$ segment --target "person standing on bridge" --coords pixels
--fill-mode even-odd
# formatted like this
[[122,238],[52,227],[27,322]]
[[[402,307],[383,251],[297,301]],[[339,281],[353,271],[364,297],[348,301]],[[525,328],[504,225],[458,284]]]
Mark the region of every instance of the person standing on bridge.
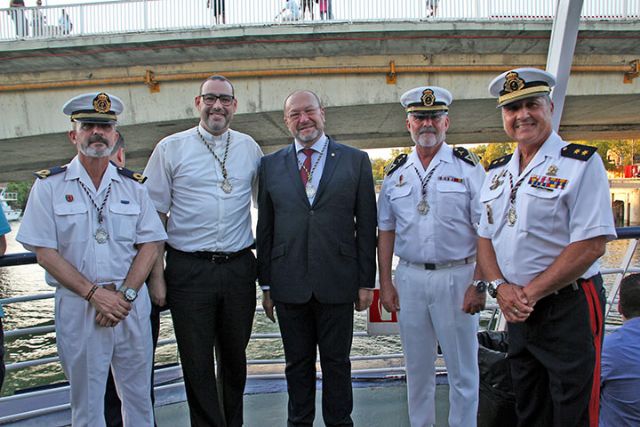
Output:
[[[150,177],[147,186],[158,211],[168,230],[166,265],[164,275],[162,257],[152,271],[152,284],[166,290],[183,370],[192,426],[220,426],[235,427],[243,425],[243,395],[247,373],[245,352],[251,333],[256,303],[257,264],[251,248],[254,242],[251,226],[250,208],[252,197],[257,195],[257,173],[262,151],[251,136],[229,129],[238,105],[232,83],[224,76],[214,75],[201,84],[199,93],[195,98],[195,106],[201,115],[198,126],[167,137],[157,144],[144,171]],[[214,367],[214,349],[217,361]]]
[[226,24],[225,7],[225,0],[207,0],[207,6],[211,11],[211,15],[213,23],[218,24]]
[[289,397],[287,426],[312,426],[315,415],[316,357],[318,347],[322,372],[322,410],[326,426],[353,426],[351,415],[353,406],[350,355],[353,333],[353,310],[364,311],[371,303],[375,283],[376,207],[371,163],[366,153],[339,143],[324,134],[325,114],[318,96],[311,91],[295,91],[286,98],[284,106],[284,121],[294,139],[290,145],[264,158],[260,168],[259,204],[257,234],[260,285],[263,291],[263,307],[268,318],[275,322],[274,305],[276,310],[283,343],[286,362],[285,372]]
[[[435,424],[435,365],[438,341],[442,349],[448,372],[450,388],[449,425],[453,427],[472,427],[476,425],[479,379],[477,358],[478,344],[476,336],[478,325],[478,312],[485,306],[486,286],[480,279],[479,271],[474,273],[477,235],[476,230],[481,214],[479,196],[485,173],[476,156],[464,148],[451,148],[445,141],[449,123],[448,109],[453,96],[445,89],[433,85],[408,90],[401,98],[401,104],[406,110],[406,125],[415,146],[410,155],[400,154],[389,167],[378,200],[378,261],[382,304],[388,312],[397,312],[406,363],[409,417],[412,427],[423,427]],[[392,281],[392,259],[394,252],[400,259]]]
[[554,75],[532,67],[506,71],[491,82],[489,92],[498,99],[505,133],[518,143],[515,153],[492,161],[481,194],[483,211],[478,233],[478,261],[484,278],[489,280],[488,291],[497,301],[508,323],[509,343],[508,357],[516,401],[518,426],[596,426],[598,421],[600,366],[600,352],[603,335],[604,290],[597,260],[604,254],[606,242],[616,237],[605,168],[594,147],[564,142],[552,127],[553,104],[549,95],[555,83]]
[[37,179],[32,188],[17,239],[28,250],[35,252],[38,262],[47,271],[46,282],[55,287],[55,319],[58,354],[65,374],[70,383],[72,426],[104,426],[104,392],[110,365],[123,402],[124,426],[153,426],[153,408],[149,394],[152,363],[152,346],[149,320],[150,301],[144,281],[158,256],[161,244],[167,237],[144,186],[144,177],[126,169],[116,167],[109,162],[109,156],[117,139],[116,121],[124,106],[118,97],[103,92],[78,95],[64,105],[63,112],[71,116],[73,127],[67,135],[79,153],[68,165],[36,172]]

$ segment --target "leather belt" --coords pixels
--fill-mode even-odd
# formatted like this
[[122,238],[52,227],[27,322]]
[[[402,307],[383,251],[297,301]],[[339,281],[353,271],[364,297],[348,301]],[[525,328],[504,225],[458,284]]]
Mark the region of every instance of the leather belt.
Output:
[[400,262],[402,264],[413,267],[426,270],[438,270],[450,268],[461,265],[470,264],[475,262],[476,258],[475,256],[471,256],[466,258],[449,262],[443,263],[417,263],[411,262],[401,259]]
[[555,295],[563,294],[565,293],[577,291],[579,288],[579,283],[586,281],[585,279],[579,279],[576,281],[574,281],[570,283],[566,286],[554,292]]
[[212,252],[206,251],[186,252],[178,250],[167,245],[168,249],[172,250],[179,253],[196,257],[202,259],[204,259],[216,264],[221,264],[226,263],[251,251],[251,247],[248,247],[236,252]]

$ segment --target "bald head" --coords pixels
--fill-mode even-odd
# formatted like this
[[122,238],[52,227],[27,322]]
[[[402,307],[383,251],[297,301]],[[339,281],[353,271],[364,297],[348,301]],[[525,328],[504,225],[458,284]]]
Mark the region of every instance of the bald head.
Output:
[[319,97],[313,92],[305,90],[292,92],[285,100],[284,107],[284,121],[292,136],[301,144],[307,147],[312,146],[324,133],[325,115]]

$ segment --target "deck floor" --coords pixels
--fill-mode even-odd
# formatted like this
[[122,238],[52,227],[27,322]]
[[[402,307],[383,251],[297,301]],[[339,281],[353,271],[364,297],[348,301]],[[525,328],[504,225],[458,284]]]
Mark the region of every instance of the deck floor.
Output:
[[[394,385],[359,387],[353,388],[354,402],[352,417],[356,426],[379,426],[406,427],[410,426],[407,412],[406,385],[403,381]],[[287,392],[274,392],[272,393],[249,394],[245,396],[245,427],[273,427],[286,426]],[[156,408],[156,416],[159,427],[172,427],[189,426],[187,402],[181,402]],[[447,426],[448,402],[448,385],[444,384],[436,386],[436,402],[437,426]],[[316,396],[316,419],[313,425],[319,427],[323,426],[321,411],[321,393],[319,389]]]

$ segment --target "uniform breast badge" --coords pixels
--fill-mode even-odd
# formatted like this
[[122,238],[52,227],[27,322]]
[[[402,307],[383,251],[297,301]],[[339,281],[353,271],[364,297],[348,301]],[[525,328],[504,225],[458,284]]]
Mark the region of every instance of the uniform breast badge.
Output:
[[399,177],[398,182],[396,184],[397,187],[399,187],[403,186],[406,182],[404,179],[404,175],[403,177],[402,173]]
[[505,175],[506,175],[506,170],[503,170],[502,172],[493,176],[490,187],[489,188],[490,190],[494,190],[496,189],[503,184]]
[[491,205],[488,203],[484,206],[486,206],[487,218],[488,223],[492,225],[494,224],[493,214]]
[[551,176],[556,176],[558,171],[558,166],[554,165],[550,165],[547,170],[546,173],[546,175]]

